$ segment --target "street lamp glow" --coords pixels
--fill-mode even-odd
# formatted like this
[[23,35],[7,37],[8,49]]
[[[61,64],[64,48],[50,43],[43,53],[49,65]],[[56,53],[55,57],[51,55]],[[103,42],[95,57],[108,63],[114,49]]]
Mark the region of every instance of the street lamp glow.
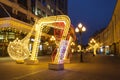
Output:
[[92,38],[90,41],[90,43],[96,43],[96,41]]
[[87,30],[86,29],[85,27],[82,27],[82,30],[83,32]]
[[85,32],[86,30],[86,28],[80,23],[79,23],[77,28],[76,26],[75,32],[79,32],[80,36],[80,46],[78,52],[80,52],[80,61],[83,62],[82,51],[82,32]]
[[55,41],[55,37],[53,36],[51,36],[50,40],[53,41]]
[[82,24],[80,22],[78,25],[79,28],[82,28]]
[[74,46],[76,44],[73,42],[72,41],[71,46]]
[[76,27],[75,32],[79,32],[79,29],[77,28]]
[[86,31],[86,28],[80,23],[79,23],[77,28],[76,26],[75,32],[81,32],[79,33],[84,32]]

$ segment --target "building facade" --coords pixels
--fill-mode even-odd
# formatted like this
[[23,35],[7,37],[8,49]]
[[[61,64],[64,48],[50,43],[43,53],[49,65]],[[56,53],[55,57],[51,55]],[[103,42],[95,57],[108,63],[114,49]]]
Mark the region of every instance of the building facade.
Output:
[[[32,28],[32,27],[35,22],[35,20],[40,18],[50,16],[63,14],[67,15],[67,0],[0,0],[0,56],[8,56],[7,49],[7,47],[10,41],[12,41],[17,38],[22,39],[29,33]],[[46,27],[43,29],[42,40],[40,40],[44,43],[40,45],[40,49],[41,51],[45,51],[47,45],[45,44],[47,40],[52,36],[50,36],[52,33],[52,29],[48,27]],[[32,44],[32,40],[31,38],[31,42]]]
[[102,49],[104,50],[104,54],[109,54],[120,55],[120,1],[118,0],[117,0],[115,8],[113,14],[109,23],[107,27],[99,33],[93,37],[99,42],[104,44],[103,45]]

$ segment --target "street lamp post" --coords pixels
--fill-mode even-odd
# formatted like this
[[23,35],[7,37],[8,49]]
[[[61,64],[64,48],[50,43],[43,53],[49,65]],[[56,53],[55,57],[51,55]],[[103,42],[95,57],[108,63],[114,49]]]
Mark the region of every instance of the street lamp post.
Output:
[[[81,49],[82,50],[82,32],[85,32],[86,30],[86,28],[80,23],[79,22],[77,29],[76,27],[75,32],[79,33],[80,35],[80,41]],[[82,51],[81,51],[80,52],[80,62],[83,62],[83,56]]]

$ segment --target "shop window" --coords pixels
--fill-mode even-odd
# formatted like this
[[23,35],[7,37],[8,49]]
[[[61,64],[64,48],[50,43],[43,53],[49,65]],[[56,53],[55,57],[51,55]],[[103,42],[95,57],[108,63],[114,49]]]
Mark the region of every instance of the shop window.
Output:
[[14,39],[15,39],[15,34],[11,32],[9,32],[8,39],[11,39],[9,40]]
[[4,38],[4,36],[0,34],[0,40],[3,40]]

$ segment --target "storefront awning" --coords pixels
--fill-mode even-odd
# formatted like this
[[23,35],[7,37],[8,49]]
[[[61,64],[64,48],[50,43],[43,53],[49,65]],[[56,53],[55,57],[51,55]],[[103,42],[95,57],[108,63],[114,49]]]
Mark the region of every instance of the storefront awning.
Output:
[[[24,22],[11,17],[7,17],[5,18],[0,18],[0,29],[5,29],[6,28],[13,29],[19,32],[28,33],[31,31],[33,25],[29,24]],[[42,36],[50,37],[51,36],[45,33],[42,33]]]

